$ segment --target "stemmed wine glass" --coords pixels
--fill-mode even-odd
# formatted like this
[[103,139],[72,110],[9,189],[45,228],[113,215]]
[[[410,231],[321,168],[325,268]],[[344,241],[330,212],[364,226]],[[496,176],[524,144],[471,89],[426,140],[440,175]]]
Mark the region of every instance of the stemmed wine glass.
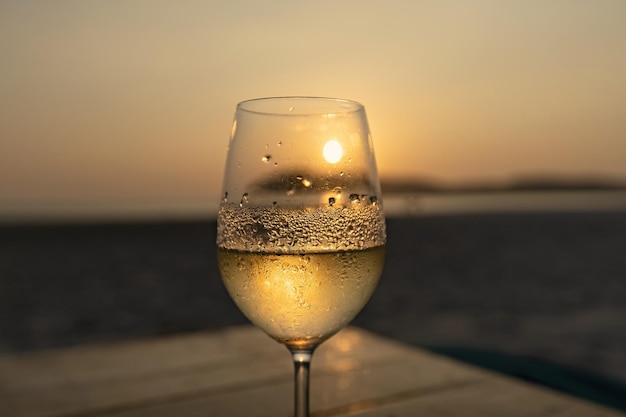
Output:
[[309,366],[315,348],[349,323],[363,307],[374,291],[382,271],[386,233],[380,188],[372,143],[364,107],[357,102],[339,99],[307,97],[277,97],[248,100],[238,104],[231,134],[223,184],[223,196],[218,215],[217,237],[219,270],[228,292],[242,312],[257,326],[290,350],[295,366],[295,417],[308,416]]

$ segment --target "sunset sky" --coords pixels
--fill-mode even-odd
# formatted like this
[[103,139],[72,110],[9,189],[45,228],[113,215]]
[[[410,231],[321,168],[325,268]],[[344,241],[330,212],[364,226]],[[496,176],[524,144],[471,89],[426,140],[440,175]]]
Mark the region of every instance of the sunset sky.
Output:
[[454,183],[483,180],[503,180],[522,175],[597,176],[626,180],[626,2],[619,0],[481,1],[229,1],[85,0],[28,1],[0,1],[0,215],[97,212],[145,211],[180,212],[212,210],[218,197],[235,104],[241,100],[265,96],[304,95],[342,97],[362,102],[367,110],[382,178],[426,177]]

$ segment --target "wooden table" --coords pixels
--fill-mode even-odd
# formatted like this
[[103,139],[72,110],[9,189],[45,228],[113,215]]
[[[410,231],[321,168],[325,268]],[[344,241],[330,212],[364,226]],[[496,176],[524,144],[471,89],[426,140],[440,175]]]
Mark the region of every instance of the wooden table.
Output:
[[[94,346],[83,346],[11,356],[0,356],[0,416],[5,417],[149,417],[289,416],[292,412],[293,391],[292,366],[287,350],[250,325],[222,330]],[[625,416],[625,414],[546,389],[473,367],[354,328],[348,328],[318,348],[312,363],[311,403],[314,416],[427,417],[452,416],[562,417]]]

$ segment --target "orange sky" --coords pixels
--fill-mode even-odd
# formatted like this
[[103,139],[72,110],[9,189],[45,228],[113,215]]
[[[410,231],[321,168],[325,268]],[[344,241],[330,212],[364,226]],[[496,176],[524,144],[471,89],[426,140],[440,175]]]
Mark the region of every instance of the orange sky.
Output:
[[422,176],[453,182],[505,178],[532,173],[626,177],[626,2],[616,0],[582,1],[375,1],[259,2],[251,0],[223,1],[108,1],[0,2],[0,214],[99,211],[199,212],[212,210],[217,199],[235,103],[248,98],[282,95],[332,96],[360,100],[367,108],[381,177]]

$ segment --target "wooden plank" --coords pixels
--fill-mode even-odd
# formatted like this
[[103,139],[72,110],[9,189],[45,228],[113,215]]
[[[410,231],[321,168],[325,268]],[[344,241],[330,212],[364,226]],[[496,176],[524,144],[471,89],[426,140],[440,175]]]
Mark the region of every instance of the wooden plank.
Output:
[[[370,404],[375,407],[379,398],[395,397],[408,391],[412,396],[439,390],[454,389],[458,386],[475,383],[473,370],[458,370],[453,366],[442,366],[439,372],[433,372],[439,367],[433,366],[425,368],[423,358],[418,356],[415,361],[410,358],[400,361],[387,361],[352,370],[332,373],[325,370],[317,371],[313,365],[311,387],[311,405],[313,411],[325,415],[345,415],[353,410],[353,405]],[[273,384],[260,384],[222,392],[215,392],[207,396],[176,402],[170,402],[132,409],[118,410],[105,415],[119,417],[188,417],[202,415],[215,417],[224,416],[234,417],[241,416],[252,417],[287,416],[291,414],[293,406],[293,383],[291,379]]]
[[[285,348],[251,326],[242,326],[221,331],[97,346],[87,346],[21,355],[0,357],[0,417],[100,417],[243,416],[250,417],[291,415],[293,397],[292,364]],[[314,356],[312,367],[312,408],[318,417],[361,416],[472,416],[485,415],[574,417],[579,416],[625,416],[583,401],[507,378],[353,328],[348,328],[321,346]]]
[[0,358],[0,415],[18,415],[28,417],[64,415],[100,408],[115,408],[125,404],[146,403],[156,398],[161,399],[184,397],[231,384],[235,385],[247,380],[248,374],[238,370],[249,365],[257,380],[272,379],[277,373],[287,379],[289,368],[288,362],[281,367],[286,355],[286,350],[252,327],[231,328],[215,333],[205,333],[105,345],[101,346],[86,346]]
[[[117,410],[127,407],[135,408],[145,405],[212,395],[219,392],[246,389],[253,386],[291,383],[292,365],[287,350],[253,327],[246,326],[219,332],[99,346],[82,347],[0,358],[0,365],[0,409],[3,416],[15,413],[27,417],[37,417],[78,414],[98,410]],[[412,354],[411,350],[399,344],[395,345],[359,330],[347,329],[329,341],[316,353],[314,366],[317,371],[335,373],[368,366],[382,360],[398,361]]]
[[[380,417],[378,416],[410,417],[421,415],[432,417],[477,417],[492,416],[525,417],[535,416],[540,417],[625,417],[623,413],[557,392],[498,375],[492,374],[474,384],[460,385],[455,389],[434,391],[428,395],[421,395],[395,402],[380,403],[373,407],[361,407],[362,412],[349,414],[361,417]],[[342,415],[342,413],[322,415],[326,417]]]
[[[402,362],[386,363],[364,369],[357,369],[337,374],[313,374],[311,404],[314,417],[360,416],[365,417],[410,417],[421,415],[432,417],[482,417],[486,416],[539,417],[624,417],[621,413],[545,389],[462,365],[435,360],[436,364],[424,367],[421,356],[418,351],[419,359]],[[212,396],[174,403],[160,404],[148,407],[107,414],[108,417],[166,417],[175,415],[181,417],[209,416],[252,417],[291,416],[293,388],[291,381],[270,386],[255,386],[248,389],[221,393]]]
[[267,343],[267,337],[263,333],[246,326],[225,329],[217,332],[198,333],[93,346],[80,346],[15,355],[0,356],[0,388],[15,390],[29,390],[68,384],[78,385],[84,383],[131,378],[152,373],[160,373],[187,368],[214,366],[246,356],[259,355],[280,355],[279,347]]

